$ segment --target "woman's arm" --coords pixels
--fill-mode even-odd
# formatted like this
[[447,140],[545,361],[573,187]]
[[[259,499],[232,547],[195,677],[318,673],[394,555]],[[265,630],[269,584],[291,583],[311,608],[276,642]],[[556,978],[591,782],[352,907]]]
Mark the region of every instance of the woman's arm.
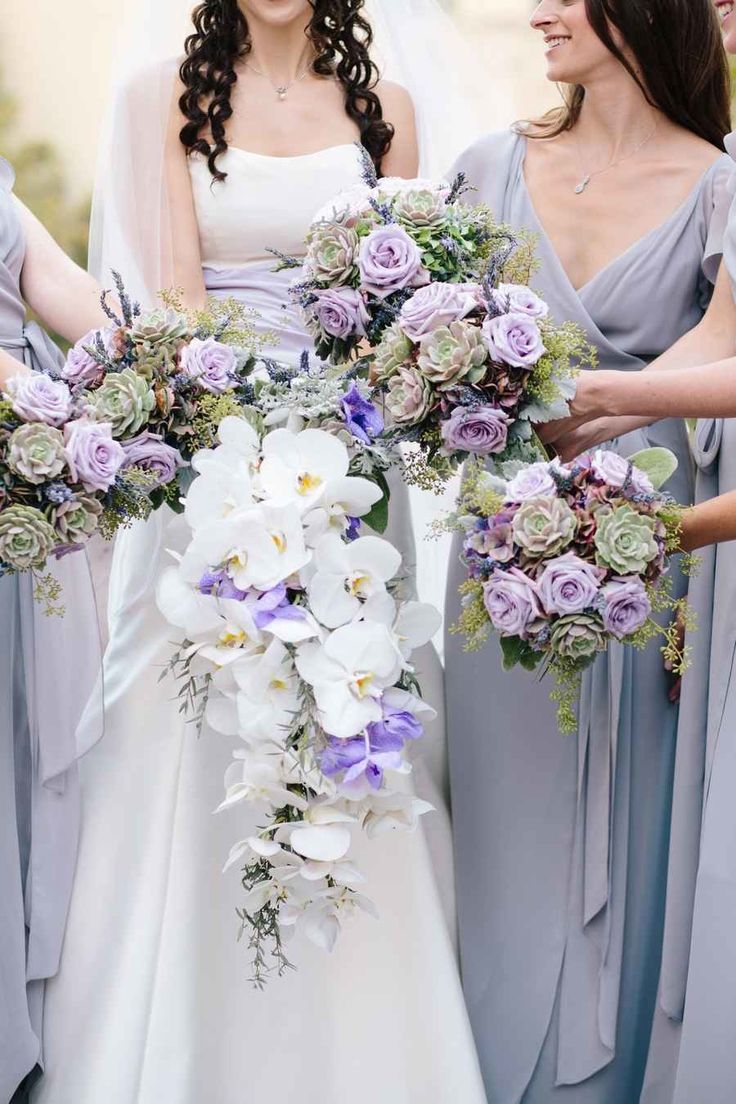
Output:
[[67,255],[35,216],[16,198],[16,203],[26,241],[26,253],[21,275],[21,293],[26,303],[39,316],[43,323],[73,343],[90,330],[109,323],[100,305],[101,286]]
[[569,456],[665,417],[728,417],[736,415],[736,313],[729,275],[722,264],[711,305],[702,321],[662,355],[640,372],[593,371],[580,374],[576,396],[571,405],[571,417],[540,428],[543,439],[554,444],[562,456]]
[[164,249],[169,241],[173,252],[173,268],[172,277],[174,286],[182,291],[185,306],[196,309],[204,306],[207,296],[202,267],[199,233],[186,151],[180,140],[180,132],[184,122],[177,102],[185,88],[177,77],[170,110],[166,142],[164,171],[166,178],[165,194],[167,211],[161,213],[162,225],[161,241]]
[[414,108],[411,97],[405,88],[392,82],[382,81],[375,88],[381,102],[385,121],[394,127],[394,137],[389,150],[383,160],[382,170],[385,175],[410,179],[416,177],[419,170],[419,151]]
[[681,546],[684,551],[689,552],[708,545],[736,540],[736,491],[732,491],[691,508],[685,512],[683,519]]

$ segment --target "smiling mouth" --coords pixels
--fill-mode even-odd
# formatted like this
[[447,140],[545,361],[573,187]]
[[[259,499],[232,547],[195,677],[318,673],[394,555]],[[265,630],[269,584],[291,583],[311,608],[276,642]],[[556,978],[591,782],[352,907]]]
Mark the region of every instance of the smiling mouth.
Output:
[[734,9],[734,2],[729,2],[716,5],[721,20],[724,20],[731,15]]
[[556,36],[545,39],[545,45],[548,51],[554,50],[566,44],[570,40],[569,37],[563,36]]

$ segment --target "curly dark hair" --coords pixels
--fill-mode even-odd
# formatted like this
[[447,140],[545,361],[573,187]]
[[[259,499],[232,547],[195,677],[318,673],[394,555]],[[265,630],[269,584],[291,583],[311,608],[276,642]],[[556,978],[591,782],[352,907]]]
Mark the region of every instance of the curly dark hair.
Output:
[[[232,115],[231,94],[237,79],[236,64],[249,54],[251,46],[247,21],[236,0],[204,0],[193,11],[194,32],[186,39],[184,60],[180,68],[180,76],[185,88],[178,105],[186,121],[180,133],[180,138],[188,153],[198,152],[206,156],[210,173],[218,181],[225,180],[227,174],[218,169],[217,160],[228,148],[224,127]],[[378,172],[394,137],[394,128],[384,120],[381,102],[375,91],[379,73],[369,54],[373,38],[371,26],[363,13],[364,0],[309,0],[313,12],[307,31],[315,55],[311,70],[320,76],[336,78],[344,89],[346,113],[358,126],[362,143],[370,155]]]

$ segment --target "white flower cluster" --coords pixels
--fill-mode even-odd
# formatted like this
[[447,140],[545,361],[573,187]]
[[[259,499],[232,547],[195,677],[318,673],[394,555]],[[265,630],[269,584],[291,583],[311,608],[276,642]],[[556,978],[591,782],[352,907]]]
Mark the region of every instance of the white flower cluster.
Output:
[[363,879],[350,854],[355,836],[414,826],[429,806],[409,793],[404,777],[410,770],[404,746],[422,735],[422,720],[434,715],[415,692],[411,653],[435,634],[440,616],[433,608],[395,596],[401,556],[390,543],[376,536],[358,536],[360,521],[382,495],[375,482],[349,474],[350,457],[343,442],[321,430],[273,429],[262,440],[246,420],[227,417],[219,429],[220,446],[194,457],[195,478],[186,501],[186,516],[193,539],[176,566],[166,570],[159,583],[158,603],[167,620],[183,632],[182,656],[186,677],[209,679],[205,719],[213,729],[241,740],[225,779],[226,795],[221,809],[253,804],[262,827],[234,845],[226,866],[241,863],[247,894],[242,904],[258,959],[266,935],[276,943],[297,929],[328,950],[334,945],[343,913],[373,905],[355,890]]

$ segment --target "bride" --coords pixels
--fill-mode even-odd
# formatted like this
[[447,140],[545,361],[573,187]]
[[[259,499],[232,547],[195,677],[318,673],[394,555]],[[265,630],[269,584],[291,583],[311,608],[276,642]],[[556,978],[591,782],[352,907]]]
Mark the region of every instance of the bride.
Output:
[[[234,830],[225,813],[215,817],[231,742],[208,730],[198,740],[179,715],[172,684],[157,684],[171,650],[169,632],[155,605],[155,584],[171,549],[181,548],[187,534],[180,518],[163,511],[122,534],[116,548],[110,595],[111,639],[105,663],[105,737],[83,763],[84,814],[77,878],[59,978],[49,989],[46,1011],[47,1076],[32,1099],[38,1104],[263,1104],[273,1102],[384,1104],[483,1104],[485,1098],[459,983],[452,933],[445,914],[453,909],[447,813],[435,812],[433,856],[422,831],[372,843],[361,862],[382,918],[348,923],[332,956],[302,943],[293,952],[299,968],[258,993],[249,985],[247,949],[237,943],[238,875],[220,873]],[[286,307],[288,275],[275,274],[267,247],[298,253],[312,214],[336,193],[360,182],[359,139],[383,175],[415,176],[418,169],[417,119],[408,91],[380,80],[369,54],[371,30],[363,0],[207,0],[194,11],[182,66],[156,65],[129,81],[114,113],[93,230],[93,260],[99,268],[114,263],[143,297],[171,284],[182,288],[188,305],[201,305],[207,293],[237,296],[258,309],[263,326],[280,331],[279,357],[297,357],[307,341],[296,316]],[[404,49],[412,28],[405,0],[373,1],[377,22],[404,14]],[[398,507],[408,531],[390,535],[412,557],[406,510]],[[416,776],[426,796],[434,772],[422,761]],[[431,759],[442,762],[441,725]],[[167,35],[176,26],[176,15],[167,15]],[[431,0],[418,6],[436,18]],[[433,121],[419,112],[419,129]],[[456,126],[458,146],[468,140]]]

